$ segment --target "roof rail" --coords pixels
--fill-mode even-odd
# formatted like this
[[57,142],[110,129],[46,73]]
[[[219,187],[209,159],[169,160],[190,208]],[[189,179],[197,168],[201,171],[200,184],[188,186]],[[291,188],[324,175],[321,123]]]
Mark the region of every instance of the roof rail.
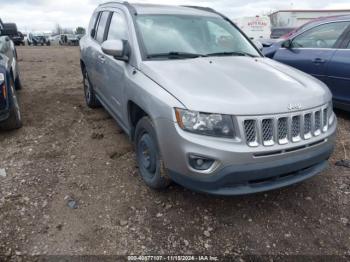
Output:
[[212,13],[216,13],[218,12],[213,9],[214,8],[206,7],[197,6],[189,5],[183,5],[183,7],[191,8],[196,9],[203,11],[212,12]]
[[220,16],[225,19],[229,21],[231,21],[228,17],[212,8],[208,7],[195,6],[187,5],[183,5],[183,7],[191,8],[203,11],[209,12]]
[[101,6],[111,4],[118,4],[125,5],[132,14],[137,15],[137,12],[135,8],[127,1],[119,1],[115,0],[117,1],[111,1],[103,3],[102,3],[98,6]]
[[115,0],[115,1],[104,2],[104,3],[99,4],[99,6],[110,4],[115,4],[115,3],[119,4],[123,4],[126,2],[124,1],[119,1]]

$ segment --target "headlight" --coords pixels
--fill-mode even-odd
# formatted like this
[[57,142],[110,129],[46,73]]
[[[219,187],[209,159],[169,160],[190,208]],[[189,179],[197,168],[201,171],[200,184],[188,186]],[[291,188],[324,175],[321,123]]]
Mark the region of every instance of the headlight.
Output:
[[231,116],[227,115],[214,114],[191,111],[180,109],[175,109],[177,121],[179,125],[183,130],[194,133],[204,135],[210,136],[221,137],[234,138],[234,129],[233,122]]
[[0,83],[4,81],[5,79],[5,75],[2,73],[0,73]]

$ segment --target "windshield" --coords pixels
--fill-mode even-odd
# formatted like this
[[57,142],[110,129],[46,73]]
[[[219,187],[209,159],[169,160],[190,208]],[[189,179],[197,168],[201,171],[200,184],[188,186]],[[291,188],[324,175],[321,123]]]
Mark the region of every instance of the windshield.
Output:
[[201,56],[214,55],[239,55],[245,54],[249,56],[261,56],[258,52],[244,36],[231,24],[222,18],[183,15],[141,15],[137,17],[137,25],[145,47],[146,57],[151,58],[159,58],[161,54],[187,54],[186,58],[195,58],[195,55]]

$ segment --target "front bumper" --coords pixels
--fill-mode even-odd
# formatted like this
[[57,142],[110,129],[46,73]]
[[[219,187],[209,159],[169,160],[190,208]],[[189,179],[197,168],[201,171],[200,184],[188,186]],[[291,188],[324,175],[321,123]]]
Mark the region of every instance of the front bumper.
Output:
[[249,194],[267,191],[287,186],[301,182],[318,174],[327,168],[328,164],[327,161],[333,151],[333,146],[329,144],[326,145],[306,155],[295,156],[281,160],[257,164],[245,165],[235,165],[226,167],[212,176],[208,177],[192,177],[179,174],[170,170],[168,173],[174,181],[192,190],[202,192],[218,195],[238,195]]
[[[293,146],[295,150],[279,154],[260,157],[256,157],[256,153],[266,153],[266,148],[259,149],[255,148],[250,148],[246,144],[228,139],[220,139],[195,135],[185,132],[178,128],[176,123],[166,120],[160,120],[156,122],[159,145],[165,165],[168,171],[169,176],[177,183],[185,187],[195,191],[208,193],[218,195],[238,195],[256,193],[275,189],[291,185],[312,177],[318,174],[327,168],[327,161],[333,152],[335,140],[336,121],[327,133],[320,135],[317,139],[317,141],[297,143]],[[207,173],[194,170],[188,163],[188,158],[189,154],[193,154],[214,159],[219,163],[216,168]],[[278,144],[279,149],[289,150],[292,145],[280,146]],[[272,152],[275,148],[268,149]]]

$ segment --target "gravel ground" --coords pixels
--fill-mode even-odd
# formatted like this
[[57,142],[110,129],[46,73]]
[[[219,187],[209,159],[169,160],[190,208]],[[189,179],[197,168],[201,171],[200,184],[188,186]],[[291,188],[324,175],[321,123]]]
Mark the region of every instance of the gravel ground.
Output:
[[159,254],[263,255],[350,255],[350,169],[335,166],[335,161],[350,158],[350,118],[348,113],[338,112],[339,124],[336,150],[330,161],[330,168],[321,175],[301,184],[272,192],[248,196],[224,198],[197,194],[176,185],[164,192],[156,192],[147,188],[139,177],[132,145],[124,133],[103,109],[91,110],[85,106],[83,98],[82,79],[79,66],[79,49],[72,47],[23,47],[18,49],[24,87],[20,94],[24,123],[24,127],[17,131],[0,133],[0,146],[1,150],[0,169],[6,169],[6,177],[0,175],[0,254],[8,258],[24,255],[106,255]]

